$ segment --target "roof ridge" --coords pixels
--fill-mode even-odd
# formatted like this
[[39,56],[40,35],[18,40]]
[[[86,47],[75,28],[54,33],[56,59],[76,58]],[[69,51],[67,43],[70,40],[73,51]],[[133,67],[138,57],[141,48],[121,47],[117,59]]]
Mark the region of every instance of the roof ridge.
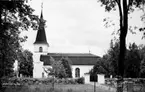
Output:
[[90,53],[47,53],[47,55],[58,56],[82,56],[80,57],[85,56],[90,56],[101,57]]
[[61,54],[93,54],[91,53],[76,53],[78,52],[74,53],[65,53],[61,52],[63,53],[59,52],[52,52],[50,53]]

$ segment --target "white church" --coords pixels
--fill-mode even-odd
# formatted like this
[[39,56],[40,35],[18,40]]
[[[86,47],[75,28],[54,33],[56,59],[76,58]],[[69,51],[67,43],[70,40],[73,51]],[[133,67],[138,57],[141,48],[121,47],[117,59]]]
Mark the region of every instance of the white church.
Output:
[[101,57],[94,55],[90,53],[49,53],[48,48],[49,48],[49,44],[48,44],[45,32],[45,29],[43,23],[43,16],[42,12],[41,12],[39,28],[37,32],[37,34],[34,44],[34,48],[33,59],[34,63],[32,64],[34,64],[33,75],[34,78],[41,78],[48,77],[48,76],[44,70],[44,68],[49,67],[51,67],[50,61],[50,57],[51,57],[58,61],[59,60],[63,57],[67,57],[70,61],[71,59],[72,64],[71,69],[72,67],[72,77],[75,78],[82,77],[91,70],[97,61],[98,57],[99,58]]

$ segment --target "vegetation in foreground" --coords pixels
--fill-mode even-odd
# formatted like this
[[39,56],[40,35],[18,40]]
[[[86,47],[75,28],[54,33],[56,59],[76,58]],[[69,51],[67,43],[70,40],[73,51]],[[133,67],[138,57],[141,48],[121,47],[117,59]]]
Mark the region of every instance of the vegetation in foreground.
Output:
[[[5,88],[4,92],[94,92],[94,88],[93,85],[85,84],[79,84],[73,85],[71,84],[67,85],[69,84],[65,85],[64,84],[62,85],[55,85],[54,87],[54,91],[52,85],[46,85],[38,84],[40,85],[36,85],[22,86],[16,87],[12,86],[14,87],[9,87]],[[97,92],[110,92],[107,90],[103,89],[96,87]]]
[[[145,45],[138,45],[134,43],[130,43],[128,47],[128,49],[126,49],[126,53],[124,65],[124,76],[122,77],[127,78],[145,78]],[[103,54],[103,57],[97,60],[96,64],[90,72],[92,74],[102,73],[106,75],[106,77],[110,77],[108,76],[111,75],[115,78],[118,72],[118,63],[117,63],[119,58],[119,54],[120,50],[119,52],[120,41],[118,40],[112,40],[110,44],[110,48],[104,56]]]

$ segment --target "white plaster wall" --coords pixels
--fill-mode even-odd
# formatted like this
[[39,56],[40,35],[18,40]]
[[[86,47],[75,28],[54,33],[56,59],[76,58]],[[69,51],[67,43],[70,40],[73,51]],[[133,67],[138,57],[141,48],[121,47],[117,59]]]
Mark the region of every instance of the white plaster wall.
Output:
[[[48,45],[44,44],[34,44],[34,49],[33,60],[34,62],[33,63],[34,67],[33,72],[33,77],[36,78],[42,78],[42,73],[44,73],[43,64],[44,63],[40,61],[40,55],[44,55],[42,54],[46,55],[48,51]],[[43,48],[43,52],[39,52],[39,47],[42,47]]]
[[84,76],[85,80],[85,84],[89,84],[90,82],[90,74],[85,74]]
[[34,53],[33,56],[33,61],[36,62],[40,62],[40,57],[41,53]]
[[75,69],[78,68],[80,69],[80,77],[84,77],[84,73],[88,73],[93,67],[93,65],[72,65],[72,77],[75,78]]
[[41,53],[48,53],[48,45],[44,44],[34,44],[34,51],[35,53],[39,53],[39,47],[42,47],[43,48],[43,52]]
[[44,70],[43,69],[43,62],[33,62],[34,67],[33,72],[33,78],[42,78],[42,74]]
[[[45,78],[49,77],[48,72],[47,74],[44,70],[43,73],[44,71],[44,76]],[[49,64],[48,66],[43,66],[45,69],[52,68]]]
[[105,84],[105,75],[103,74],[97,74],[98,78],[98,83],[103,84]]

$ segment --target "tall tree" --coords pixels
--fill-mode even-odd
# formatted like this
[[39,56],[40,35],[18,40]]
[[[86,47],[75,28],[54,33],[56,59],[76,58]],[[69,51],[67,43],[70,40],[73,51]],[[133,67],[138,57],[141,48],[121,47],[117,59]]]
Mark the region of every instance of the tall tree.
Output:
[[139,48],[140,52],[141,61],[140,66],[140,77],[144,78],[145,76],[145,46],[141,46],[140,50]]
[[51,64],[52,68],[52,71],[51,71],[56,78],[66,78],[66,74],[65,69],[63,65],[61,60],[57,61],[52,57],[50,57]]
[[[140,8],[142,7],[140,6],[145,4],[144,3],[145,1],[143,0],[99,0],[104,6],[105,4],[105,8],[107,11],[111,11],[111,10],[116,8],[117,5],[118,7],[119,13],[120,23],[119,21],[120,27],[119,33],[120,47],[120,51],[118,63],[118,72],[119,70],[118,74],[120,77],[118,83],[119,84],[117,90],[119,92],[123,92],[122,86],[123,87],[122,80],[123,82],[124,66],[125,55],[126,47],[126,38],[128,31],[128,16],[131,11],[133,8],[133,6]],[[120,85],[121,85],[120,88],[119,85]]]
[[[106,74],[108,69],[106,69],[106,67],[104,67],[104,65],[107,65],[104,60],[104,62],[102,58],[99,58],[93,68],[90,72],[91,75],[94,75],[94,74]],[[105,64],[104,63],[105,63]]]
[[[21,31],[26,30],[28,30],[30,26],[31,27],[35,29],[37,28],[38,16],[34,15],[33,12],[34,11],[26,2],[26,0],[22,0],[18,1],[14,0],[5,1],[1,0],[0,3],[0,90],[2,86],[1,79],[2,77],[7,75],[7,73],[13,72],[12,71],[12,67],[15,59],[17,59],[17,53],[21,46],[20,47],[20,42],[24,42],[27,37],[20,37],[19,35]],[[6,71],[10,71],[8,72],[6,73]]]
[[30,51],[26,50],[25,50],[19,53],[19,62],[18,60],[19,64],[19,74],[23,74],[21,75],[28,77],[32,77],[33,75],[33,59],[32,55],[33,55]]
[[126,60],[125,63],[125,69],[124,76],[127,77],[135,78],[139,77],[140,68],[140,64],[141,60],[140,54],[138,46],[134,43],[132,44],[130,44],[129,47],[127,54]]
[[[92,72],[94,73],[92,74],[97,73],[105,73],[107,75],[113,75],[113,77],[116,77],[118,72],[117,69],[118,71],[118,64],[117,64],[119,56],[119,44],[120,44],[118,40],[111,40],[110,45],[110,47],[106,54],[105,55],[104,54],[102,58],[98,59],[94,67],[93,68]],[[116,42],[113,42],[114,41]]]
[[111,75],[115,75],[114,72],[114,68],[111,61],[110,60],[111,56],[107,53],[105,55],[104,54],[102,58],[104,62],[103,65],[102,65],[107,72],[106,75],[106,77],[109,77]]
[[110,57],[109,56],[109,61],[111,64],[112,70],[113,68],[112,74],[113,76],[117,76],[118,72],[118,62],[120,50],[119,51],[120,47],[120,41],[116,40],[113,44],[113,40],[111,40],[110,46],[110,50],[109,48],[108,53]]
[[145,78],[145,59],[143,59],[140,64],[140,76],[141,78]]
[[72,78],[72,74],[71,63],[71,59],[70,61],[68,57],[64,57],[66,58],[62,58],[61,61],[61,62],[64,67],[67,79],[68,78]]

